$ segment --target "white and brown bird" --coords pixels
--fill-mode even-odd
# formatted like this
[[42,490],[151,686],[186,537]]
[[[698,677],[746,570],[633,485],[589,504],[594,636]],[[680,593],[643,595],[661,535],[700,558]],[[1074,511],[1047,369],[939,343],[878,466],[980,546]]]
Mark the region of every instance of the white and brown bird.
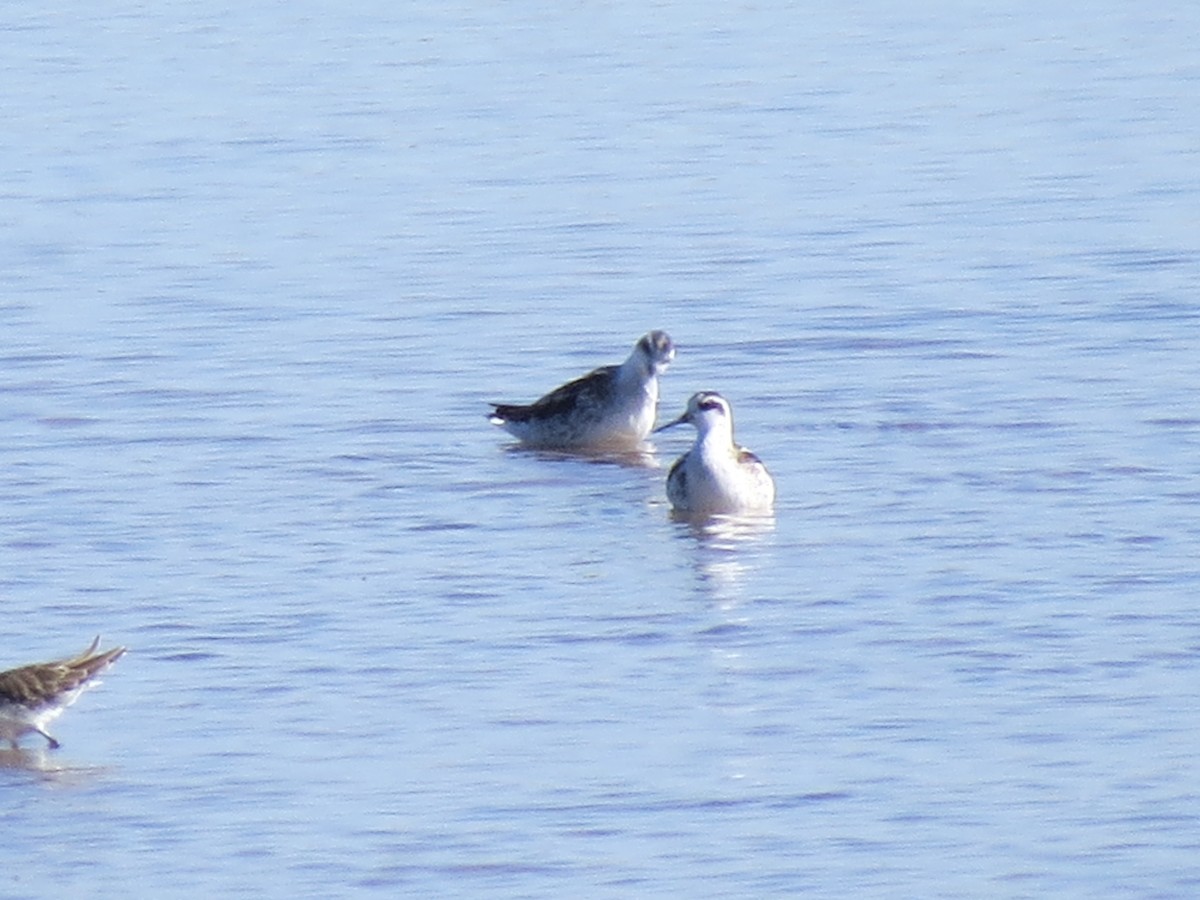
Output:
[[775,496],[774,481],[761,460],[755,454],[734,442],[732,410],[727,400],[715,392],[698,392],[691,397],[684,414],[655,430],[660,431],[685,422],[693,425],[698,430],[694,446],[673,464],[668,475],[666,487],[668,498],[676,512],[700,515],[766,513],[772,509]]
[[653,331],[640,338],[625,363],[602,367],[559,387],[529,405],[495,404],[489,421],[503,428],[527,446],[545,449],[576,450],[636,450],[650,434],[656,417],[659,392],[658,379],[674,358],[675,346],[666,331]]
[[7,740],[15,751],[22,736],[35,732],[46,739],[51,749],[59,748],[59,742],[45,730],[84,690],[99,684],[95,678],[126,652],[126,648],[119,646],[97,654],[100,639],[98,635],[90,646],[78,656],[51,662],[32,664],[0,672],[0,740]]

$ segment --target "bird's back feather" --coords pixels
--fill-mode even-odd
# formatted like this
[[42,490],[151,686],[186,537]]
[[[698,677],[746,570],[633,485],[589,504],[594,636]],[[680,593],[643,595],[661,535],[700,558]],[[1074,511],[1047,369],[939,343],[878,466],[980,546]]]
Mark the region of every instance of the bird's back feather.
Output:
[[77,656],[47,663],[32,664],[9,670],[0,673],[0,700],[29,707],[33,707],[52,702],[57,698],[80,688],[99,674],[126,652],[125,647],[116,647],[102,653],[95,653],[99,640],[98,636],[85,651]]

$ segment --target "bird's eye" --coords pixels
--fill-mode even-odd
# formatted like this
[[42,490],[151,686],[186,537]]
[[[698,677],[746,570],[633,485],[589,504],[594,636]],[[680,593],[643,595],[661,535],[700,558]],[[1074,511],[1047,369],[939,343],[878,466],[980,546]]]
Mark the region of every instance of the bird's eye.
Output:
[[704,399],[698,405],[701,410],[720,410],[722,407],[721,401],[714,399]]

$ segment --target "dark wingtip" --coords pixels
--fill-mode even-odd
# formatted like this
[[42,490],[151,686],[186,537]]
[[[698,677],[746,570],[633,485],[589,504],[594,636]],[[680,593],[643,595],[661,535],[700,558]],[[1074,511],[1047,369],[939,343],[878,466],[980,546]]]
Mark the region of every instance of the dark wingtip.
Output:
[[499,424],[528,421],[531,414],[531,407],[519,405],[501,404],[492,404],[494,408],[488,419],[495,424]]

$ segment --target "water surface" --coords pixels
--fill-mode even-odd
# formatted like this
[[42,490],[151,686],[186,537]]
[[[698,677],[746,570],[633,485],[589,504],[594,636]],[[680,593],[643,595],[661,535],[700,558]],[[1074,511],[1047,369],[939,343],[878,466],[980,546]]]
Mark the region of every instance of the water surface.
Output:
[[[5,895],[225,895],[698,896],[1193,896],[1200,878],[1195,686],[1200,675],[1197,354],[1197,11],[1108,5],[1075,12],[1016,2],[982,10],[922,10],[881,2],[833,11],[684,4],[535,7],[366,3],[342,7],[106,4],[81,14],[47,7],[10,12],[0,27],[5,108],[0,300],[0,588],[8,614],[2,666],[67,654],[98,632],[132,650],[56,727],[64,749],[0,755],[0,789],[9,821]],[[487,400],[528,400],[593,366],[619,361],[649,328],[668,329],[681,349],[663,384],[663,415],[677,415],[693,390],[718,389],[733,401],[739,438],[767,461],[780,487],[774,523],[698,530],[670,519],[662,480],[691,435],[670,431],[640,467],[515,451],[485,420]]]

